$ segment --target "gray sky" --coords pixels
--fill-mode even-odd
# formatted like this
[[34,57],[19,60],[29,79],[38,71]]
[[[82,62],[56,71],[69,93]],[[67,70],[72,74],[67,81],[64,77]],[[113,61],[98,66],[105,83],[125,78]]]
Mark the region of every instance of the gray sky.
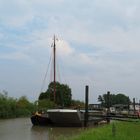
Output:
[[[0,91],[4,90],[8,91],[9,96],[18,97],[25,95],[32,101],[36,100],[38,97],[47,66],[48,66],[51,49],[52,38],[55,33],[59,40],[57,43],[57,53],[59,60],[59,64],[61,79],[62,83],[67,83],[72,89],[73,98],[76,99],[84,100],[85,85],[90,85],[90,102],[96,102],[98,95],[106,93],[108,90],[115,94],[119,93],[123,93],[127,95],[132,99],[134,97],[139,99],[140,84],[140,41],[139,37],[140,31],[140,0],[79,0],[76,1],[66,0],[1,0],[0,3]],[[50,78],[49,75],[43,90],[46,90]]]

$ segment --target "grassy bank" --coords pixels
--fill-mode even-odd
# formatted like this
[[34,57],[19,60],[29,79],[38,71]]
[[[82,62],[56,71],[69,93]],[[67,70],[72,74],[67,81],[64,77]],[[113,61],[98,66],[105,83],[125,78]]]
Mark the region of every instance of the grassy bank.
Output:
[[87,129],[83,131],[84,132],[76,136],[74,136],[70,138],[61,138],[61,140],[140,140],[140,122],[115,122],[113,123],[112,123],[108,125],[100,126],[96,128],[87,128]]

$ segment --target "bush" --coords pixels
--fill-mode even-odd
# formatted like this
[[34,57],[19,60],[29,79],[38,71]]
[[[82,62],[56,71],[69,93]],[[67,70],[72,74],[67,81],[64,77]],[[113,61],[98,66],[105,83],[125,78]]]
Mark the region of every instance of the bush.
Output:
[[22,117],[28,116],[32,113],[31,112],[35,111],[35,106],[34,104],[29,102],[27,98],[24,96],[20,97],[18,100],[13,98],[8,97],[7,94],[4,94],[0,93],[0,118],[7,118]]

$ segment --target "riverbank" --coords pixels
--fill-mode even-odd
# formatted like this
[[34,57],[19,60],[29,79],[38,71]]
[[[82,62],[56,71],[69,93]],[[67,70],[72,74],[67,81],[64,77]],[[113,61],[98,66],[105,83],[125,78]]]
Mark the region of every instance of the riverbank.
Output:
[[140,139],[140,135],[139,131],[140,129],[140,122],[114,122],[112,123],[107,125],[96,127],[98,128],[87,128],[85,131],[80,134],[75,136],[68,139],[69,138],[60,138],[60,140],[93,140],[91,139],[98,140],[138,140]]

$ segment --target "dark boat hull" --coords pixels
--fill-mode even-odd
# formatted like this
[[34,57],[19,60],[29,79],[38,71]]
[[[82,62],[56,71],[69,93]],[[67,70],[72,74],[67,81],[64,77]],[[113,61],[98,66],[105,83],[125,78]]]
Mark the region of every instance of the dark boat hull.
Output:
[[40,115],[32,115],[31,117],[31,121],[33,125],[42,125],[46,126],[52,124],[51,120],[46,116]]
[[83,121],[78,118],[77,115],[78,114],[72,113],[58,113],[54,112],[56,113],[49,113],[49,115],[52,121],[55,126],[68,127],[79,127],[83,126]]
[[84,113],[81,112],[77,110],[65,109],[51,109],[47,111],[47,114],[40,114],[36,113],[36,114],[31,116],[31,121],[33,125],[39,125],[58,126],[73,127],[77,127],[75,126],[79,127],[83,126],[84,117],[83,119]]

